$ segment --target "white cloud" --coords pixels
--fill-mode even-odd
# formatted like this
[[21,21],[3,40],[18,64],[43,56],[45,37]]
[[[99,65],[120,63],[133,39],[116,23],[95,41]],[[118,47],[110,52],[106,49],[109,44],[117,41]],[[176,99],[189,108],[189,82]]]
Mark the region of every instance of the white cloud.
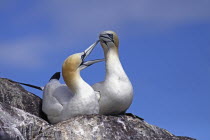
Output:
[[57,27],[60,27],[61,31],[65,30],[69,31],[73,30],[75,32],[85,32],[91,29],[95,31],[98,29],[117,25],[121,25],[127,21],[151,22],[151,24],[160,24],[164,23],[169,24],[173,26],[175,24],[196,21],[205,20],[210,20],[210,7],[209,9],[210,2],[206,0],[199,0],[201,1],[193,0],[184,0],[186,1],[180,0],[173,1],[165,0],[160,0],[156,1],[148,0],[116,1],[107,0],[98,2],[99,1],[91,1],[85,2],[81,4],[81,2],[63,1],[62,2],[53,0],[49,4],[51,8],[47,9],[52,11],[50,12],[54,18],[55,22],[57,23]]
[[8,65],[13,67],[17,67],[25,69],[26,68],[33,68],[42,66],[43,64],[42,60],[41,60],[43,56],[43,51],[39,49],[42,48],[44,48],[44,43],[46,46],[46,43],[42,40],[34,38],[25,38],[25,39],[14,41],[7,42],[0,44],[0,64]]
[[189,24],[195,22],[210,22],[210,7],[209,9],[210,2],[206,0],[199,0],[201,1],[193,0],[175,0],[177,1],[161,0],[156,1],[148,0],[135,0],[127,1],[129,0],[117,1],[118,0],[94,1],[95,0],[83,2],[79,1],[70,1],[66,0],[62,1],[52,0],[45,3],[42,10],[48,13],[54,25],[56,34],[54,35],[58,42],[62,42],[66,43],[73,44],[84,38],[92,37],[94,40],[93,36],[97,38],[97,34],[101,31],[109,29],[118,31],[119,32],[124,32],[132,28],[126,23],[136,23],[140,25],[138,26],[143,26],[142,29],[162,32],[175,27],[180,24]]
[[[53,40],[55,44],[61,45],[66,43],[73,44],[79,39],[83,37],[93,36],[93,35],[97,37],[97,33],[103,30],[109,29],[113,29],[119,31],[123,31],[125,27],[130,28],[126,25],[130,22],[135,22],[139,24],[139,26],[146,26],[142,29],[148,30],[151,28],[165,28],[169,29],[172,28],[178,24],[189,23],[193,22],[206,21],[210,22],[210,1],[206,0],[178,0],[174,1],[164,0],[160,0],[156,1],[152,0],[124,0],[120,1],[118,0],[112,1],[114,0],[98,1],[94,0],[86,1],[74,1],[64,0],[62,1],[52,0],[49,1],[41,1],[35,2],[29,6],[24,6],[25,10],[20,11],[22,12],[17,11],[11,22],[18,27],[22,25],[23,26],[28,26],[32,28],[38,28],[38,26],[44,22],[50,23],[51,29],[49,29],[51,33],[49,37],[45,36],[45,38]],[[26,29],[30,30],[29,28]]]
[[[99,32],[107,29],[116,30],[119,32],[123,32],[128,31],[130,27],[126,24],[132,21],[140,25],[138,26],[143,26],[141,29],[158,31],[156,29],[167,31],[169,29],[175,27],[180,24],[188,24],[194,22],[210,22],[210,7],[209,9],[210,2],[207,0],[178,0],[174,1],[164,0],[124,0],[120,1],[114,0],[98,1],[94,0],[86,1],[73,1],[65,0],[63,1],[51,0],[49,1],[37,1],[29,6],[25,5],[24,10],[18,11],[18,10],[23,8],[18,8],[13,4],[11,3],[12,6],[4,6],[9,8],[2,10],[6,13],[10,13],[10,24],[14,29],[22,29],[29,33],[26,33],[18,36],[15,40],[11,37],[8,41],[0,44],[0,63],[4,63],[17,66],[36,67],[43,65],[45,62],[44,56],[45,56],[54,51],[63,48],[73,48],[73,46],[78,46],[88,41],[88,45],[90,44],[89,40],[95,41]],[[39,36],[37,37],[27,37],[25,36]],[[42,26],[46,23],[46,27]],[[54,49],[49,49],[53,46]]]

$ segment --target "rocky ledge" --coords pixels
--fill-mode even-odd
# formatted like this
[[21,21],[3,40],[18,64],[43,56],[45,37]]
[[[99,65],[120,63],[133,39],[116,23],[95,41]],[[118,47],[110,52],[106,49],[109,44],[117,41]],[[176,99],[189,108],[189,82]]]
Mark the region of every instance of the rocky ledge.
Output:
[[11,80],[3,78],[0,78],[0,102],[8,105],[17,108],[34,115],[45,119],[47,118],[45,114],[43,113],[41,108],[42,104],[42,99],[35,95],[25,90],[23,87],[16,83]]
[[32,140],[30,139],[38,140],[102,140],[166,140],[196,140],[188,137],[175,136],[166,130],[150,124],[139,118],[134,115],[120,115],[116,116],[94,115],[86,115],[78,116],[54,125],[49,124],[46,119],[46,117],[41,110],[41,99],[33,94],[26,91],[18,84],[14,83],[7,79],[0,78],[0,140]]

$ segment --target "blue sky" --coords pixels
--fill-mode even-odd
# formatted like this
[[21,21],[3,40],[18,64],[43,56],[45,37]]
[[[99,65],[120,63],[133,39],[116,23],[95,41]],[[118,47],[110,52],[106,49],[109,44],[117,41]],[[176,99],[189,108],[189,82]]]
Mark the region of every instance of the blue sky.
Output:
[[[74,53],[81,52],[98,39],[98,35],[101,31],[108,30],[112,30],[118,33],[120,41],[120,58],[125,70],[133,84],[135,96],[132,105],[128,111],[141,117],[150,123],[166,129],[176,135],[181,136],[188,136],[196,138],[200,140],[206,140],[210,138],[210,40],[210,1],[206,0],[178,0],[174,1],[166,0],[160,0],[154,1],[150,0],[112,1],[108,0],[104,1],[63,1],[49,0],[43,1],[39,0],[35,1],[18,1],[2,0],[0,3],[0,25],[1,29],[0,40],[0,77],[4,77],[23,82],[44,86],[54,72],[61,71],[62,64],[66,57]],[[83,78],[91,85],[95,83],[103,80],[105,72],[103,62],[92,66],[82,71]],[[88,59],[103,58],[103,53],[99,44]],[[25,88],[41,97],[42,92],[29,88]]]

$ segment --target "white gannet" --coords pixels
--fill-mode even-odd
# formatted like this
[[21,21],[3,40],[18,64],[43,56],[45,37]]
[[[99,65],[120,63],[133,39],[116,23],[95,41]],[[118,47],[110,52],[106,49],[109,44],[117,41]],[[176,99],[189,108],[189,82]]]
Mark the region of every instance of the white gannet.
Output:
[[102,47],[104,51],[104,53],[106,64],[106,74],[105,79],[103,82],[97,83],[92,86],[94,90],[99,92],[100,94],[100,102],[99,100],[100,109],[99,113],[101,114],[110,115],[114,115],[121,114],[125,113],[127,109],[128,109],[132,102],[133,96],[133,87],[121,64],[119,57],[118,49],[119,43],[118,37],[116,33],[112,31],[105,31],[101,33],[100,34],[99,38]]
[[51,79],[49,83],[44,87],[44,93],[42,110],[46,113],[48,118],[51,123],[56,123],[70,118],[78,115],[89,114],[98,114],[99,112],[99,97],[98,93],[94,91],[92,87],[84,81],[80,75],[80,71],[85,68],[95,63],[103,61],[103,59],[101,59],[90,61],[84,62],[84,60],[91,52],[98,42],[98,41],[92,45],[83,52],[81,53],[74,54],[68,57],[64,62],[62,68],[62,73],[64,80],[66,84],[60,84],[60,82],[56,79]]
[[27,86],[38,89],[43,91],[43,97],[42,110],[47,116],[50,123],[57,123],[68,119],[75,116],[85,114],[99,114],[99,103],[98,103],[100,96],[98,92],[94,91],[92,87],[85,82],[80,75],[80,71],[93,64],[99,62],[104,61],[104,59],[100,59],[84,62],[85,58],[90,54],[99,41],[97,41],[85,50],[84,52],[71,55],[64,62],[62,68],[62,73],[64,80],[67,84],[61,84],[59,81],[60,76],[60,72],[56,72],[50,79],[48,83],[43,87],[41,87],[29,84],[14,81],[10,80],[12,82],[18,83]]

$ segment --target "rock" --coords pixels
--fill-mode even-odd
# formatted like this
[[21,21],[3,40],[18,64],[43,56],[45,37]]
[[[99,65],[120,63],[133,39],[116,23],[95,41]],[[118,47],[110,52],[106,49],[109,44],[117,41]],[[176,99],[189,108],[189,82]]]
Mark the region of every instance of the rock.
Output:
[[0,140],[30,140],[34,138],[35,136],[39,135],[42,131],[43,130],[50,126],[46,121],[36,116],[26,112],[20,109],[10,106],[6,104],[0,103]]
[[90,140],[194,140],[194,139],[186,137],[178,137],[172,134],[166,130],[149,124],[146,122],[134,117],[125,115],[116,116],[94,115],[82,115],[84,116],[80,116],[73,118],[72,118],[67,121],[61,122],[46,129],[34,139],[39,140],[43,140],[47,139],[54,140],[85,140],[83,139]]
[[41,98],[25,90],[23,87],[16,83],[12,82],[11,81],[11,80],[3,78],[0,78],[0,102],[4,103],[9,105],[23,110],[37,116],[47,120],[47,119],[46,115],[42,112],[42,102]]
[[0,78],[0,140],[32,140],[30,139],[39,140],[104,140],[168,140],[196,140],[188,137],[176,136],[172,134],[166,130],[150,124],[139,118],[134,115],[120,115],[116,116],[94,115],[83,115],[72,118],[66,121],[61,122],[54,125],[50,125],[47,121],[43,120],[46,119],[41,110],[41,99],[33,94],[26,91],[19,85],[9,81],[11,80]]

